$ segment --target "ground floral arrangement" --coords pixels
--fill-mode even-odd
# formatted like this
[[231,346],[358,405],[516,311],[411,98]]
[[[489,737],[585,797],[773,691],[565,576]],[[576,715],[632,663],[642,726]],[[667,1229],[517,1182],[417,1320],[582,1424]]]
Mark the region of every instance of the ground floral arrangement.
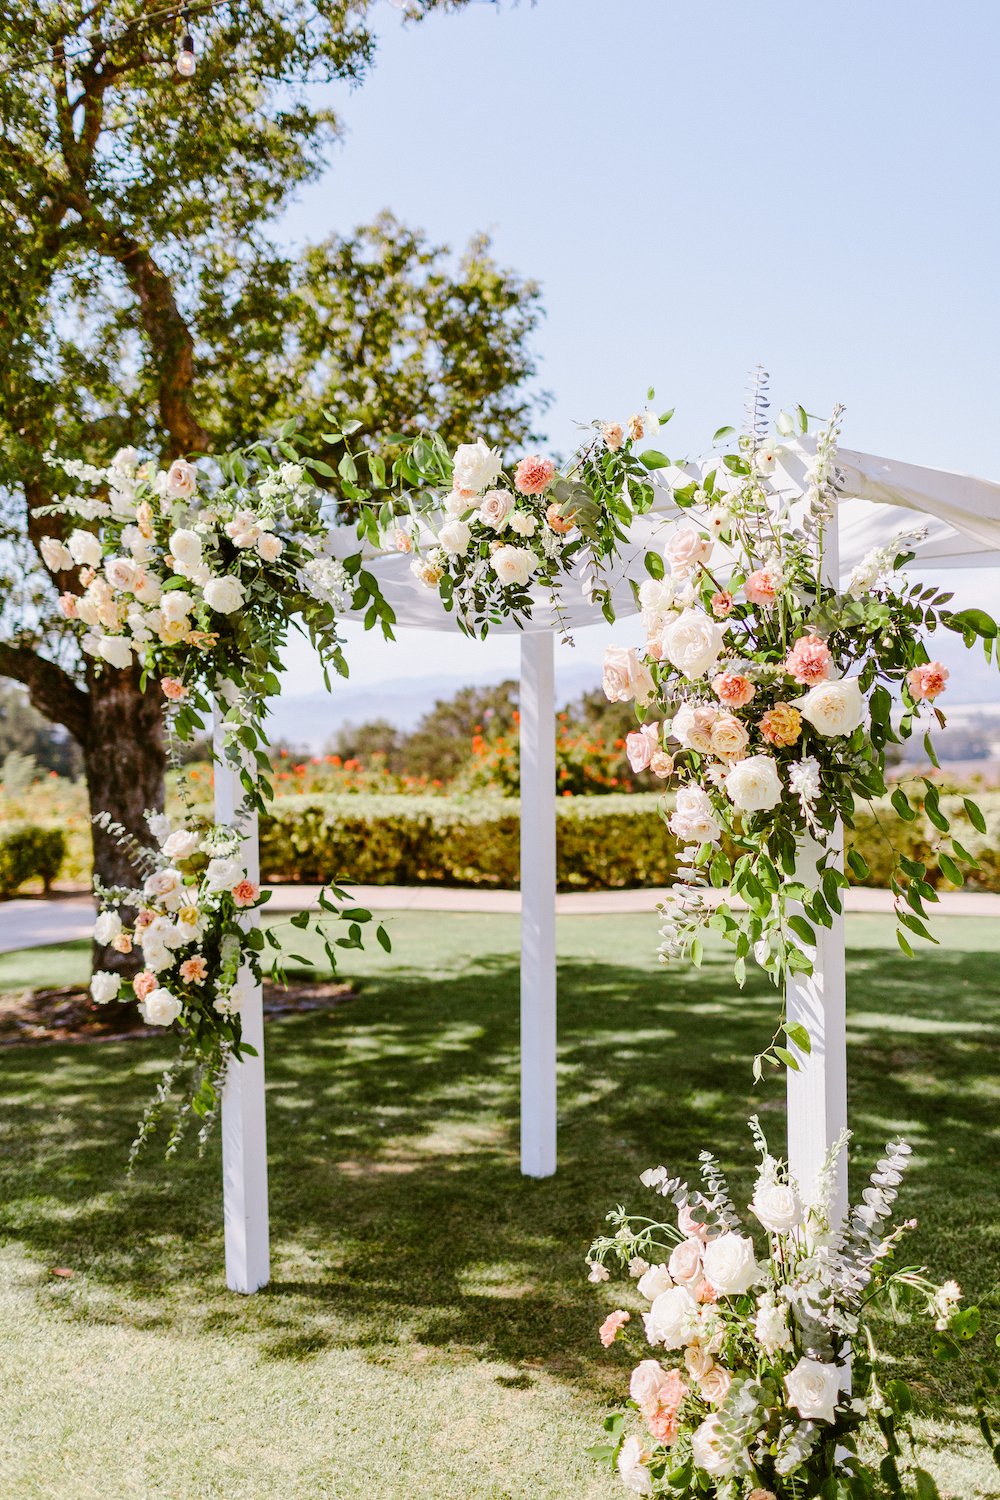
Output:
[[920,1268],[899,1263],[901,1243],[914,1220],[892,1227],[893,1204],[911,1153],[905,1143],[888,1144],[858,1205],[838,1223],[832,1206],[839,1158],[848,1137],[833,1146],[812,1200],[805,1203],[781,1161],[772,1156],[755,1117],[749,1123],[761,1157],[748,1214],[763,1239],[763,1249],[735,1208],[724,1174],[711,1153],[701,1153],[702,1188],[692,1189],[661,1166],[643,1173],[641,1183],[672,1203],[677,1218],[663,1222],[616,1208],[607,1216],[613,1232],[594,1241],[588,1260],[591,1282],[606,1282],[611,1263],[631,1276],[644,1311],[615,1308],[599,1328],[604,1347],[626,1340],[639,1359],[630,1377],[627,1410],[607,1418],[606,1440],[590,1453],[616,1469],[626,1488],[634,1494],[729,1500],[879,1500],[906,1496],[934,1500],[939,1490],[917,1460],[910,1424],[916,1398],[904,1380],[885,1376],[876,1346],[877,1316],[932,1324],[937,1357],[952,1360],[981,1327],[979,1308],[963,1307],[956,1283],[933,1284]]
[[[792,502],[774,481],[784,440],[807,428],[805,412],[781,416],[775,435],[769,429],[765,391],[759,387],[751,401],[749,430],[740,438],[728,427],[715,435],[727,450],[674,485],[671,496],[685,518],[671,526],[661,553],[647,553],[648,578],[637,588],[647,640],[643,651],[613,647],[605,654],[604,689],[609,700],[635,701],[641,724],[627,740],[628,761],[636,774],[647,769],[676,791],[668,827],[682,845],[680,875],[663,910],[661,958],[701,961],[704,932],[718,931],[735,947],[734,974],[741,986],[751,958],[782,988],[790,974],[812,972],[818,926],[830,926],[849,882],[838,850],[840,825],[853,826],[856,810],[886,794],[887,748],[924,729],[924,750],[936,766],[930,728],[946,722],[936,701],[947,686],[948,670],[929,656],[927,637],[943,627],[994,650],[998,626],[980,610],[948,611],[951,595],[912,582],[902,574],[918,537],[904,534],[863,558],[843,591],[823,560],[840,481],[836,458],[840,412],[819,432],[805,495]],[[927,878],[928,864],[900,854],[891,874],[900,948],[911,957],[913,935],[932,941],[925,905],[939,899]],[[939,836],[932,859],[955,885],[977,862],[955,835],[933,780],[921,778],[918,799]],[[759,1077],[764,1063],[796,1065],[781,1024],[753,1066]],[[902,785],[891,790],[892,806],[910,821],[918,812]],[[976,802],[965,799],[966,815],[979,831],[987,825]],[[847,858],[858,879],[868,874],[864,855],[853,849]],[[796,1025],[788,1036],[808,1051],[806,1030]]]

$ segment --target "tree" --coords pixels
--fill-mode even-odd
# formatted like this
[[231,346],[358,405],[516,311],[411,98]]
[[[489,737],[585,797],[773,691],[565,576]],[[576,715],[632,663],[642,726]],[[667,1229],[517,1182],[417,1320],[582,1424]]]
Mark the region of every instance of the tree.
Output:
[[473,736],[479,732],[493,737],[511,734],[515,727],[519,684],[513,679],[483,688],[471,686],[460,689],[451,699],[438,701],[422,718],[406,742],[405,760],[407,772],[448,781],[469,761]]
[[[0,674],[23,683],[36,709],[67,729],[81,747],[93,811],[106,809],[141,838],[144,808],[162,808],[165,753],[156,691],[142,691],[138,675],[82,663],[59,630],[52,599],[71,580],[46,577],[32,549],[59,526],[39,512],[54,496],[47,449],[102,461],[126,443],[168,459],[231,445],[306,407],[306,431],[320,433],[326,406],[357,407],[372,434],[433,423],[458,436],[471,424],[491,440],[524,440],[539,404],[522,390],[535,371],[526,347],[539,316],[537,287],[494,264],[486,240],[474,240],[459,264],[391,218],[292,255],[275,245],[270,228],[292,193],[319,173],[340,122],[319,85],[363,80],[376,53],[368,0],[205,0],[191,8],[199,58],[193,79],[176,71],[177,24],[155,0],[29,0],[0,19],[5,68],[0,74],[2,259],[0,272]],[[97,829],[94,868],[111,885],[129,874],[114,842]],[[413,0],[406,12],[413,19],[465,1]]]

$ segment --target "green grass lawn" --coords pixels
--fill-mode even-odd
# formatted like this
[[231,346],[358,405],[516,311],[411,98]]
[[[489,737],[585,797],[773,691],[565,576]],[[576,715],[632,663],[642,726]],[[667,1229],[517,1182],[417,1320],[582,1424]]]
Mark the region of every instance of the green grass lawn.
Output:
[[[744,1120],[756,1108],[780,1149],[783,1130],[782,1081],[751,1089],[749,1059],[769,1034],[776,997],[757,983],[741,997],[715,955],[701,972],[655,964],[655,921],[637,916],[560,919],[560,1168],[555,1179],[529,1182],[518,1175],[517,926],[515,918],[405,913],[391,919],[394,953],[351,956],[359,997],[330,1012],[282,1018],[267,1027],[273,1280],[264,1294],[242,1299],[224,1289],[218,1140],[200,1162],[191,1149],[165,1168],[154,1150],[130,1187],[122,1172],[134,1122],[171,1048],[167,1041],[6,1048],[0,1055],[3,1192],[0,1225],[0,1494],[7,1500],[265,1500],[432,1497],[436,1500],[588,1500],[625,1493],[580,1453],[596,1437],[606,1400],[624,1390],[624,1359],[600,1349],[595,1330],[616,1295],[587,1285],[582,1257],[609,1206],[644,1201],[636,1174],[659,1161],[692,1175],[700,1148],[713,1145],[744,1188],[753,1164]],[[850,920],[851,1111],[856,1175],[864,1171],[887,1137],[901,1131],[916,1151],[902,1206],[920,1219],[912,1254],[982,1298],[997,1282],[998,924],[978,919],[940,920],[941,947],[908,964],[897,951],[885,919]],[[949,1386],[926,1385],[933,1468],[945,1492],[965,1500],[997,1494],[996,1475],[970,1421],[968,1374],[948,1368]],[[82,978],[87,956],[81,946],[0,957],[0,988]],[[890,1328],[886,1337],[897,1371],[914,1376],[926,1346]]]

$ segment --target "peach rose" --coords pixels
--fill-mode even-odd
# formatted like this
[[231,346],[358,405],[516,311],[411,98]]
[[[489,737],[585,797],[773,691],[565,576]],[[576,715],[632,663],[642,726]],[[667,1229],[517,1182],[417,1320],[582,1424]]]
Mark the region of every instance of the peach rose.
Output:
[[602,1324],[599,1330],[600,1341],[605,1348],[609,1348],[614,1341],[619,1330],[629,1321],[631,1316],[629,1312],[622,1310],[616,1310],[609,1314]]
[[755,695],[756,690],[754,684],[744,674],[727,671],[716,675],[712,682],[712,689],[726,706],[733,709],[742,707],[749,703]]
[[537,455],[529,455],[522,459],[517,466],[514,477],[514,484],[519,493],[527,495],[540,495],[547,489],[555,474],[555,464],[550,460],[544,459]]
[[158,981],[155,974],[149,970],[142,970],[133,978],[133,989],[138,1001],[144,1000],[157,986]]
[[617,423],[602,424],[602,433],[606,446],[613,451],[620,449],[624,440],[623,427]]
[[248,879],[244,879],[237,883],[232,892],[234,904],[239,907],[245,907],[253,905],[258,898],[260,889],[257,884]]
[[563,535],[567,534],[574,528],[576,512],[571,512],[566,515],[562,515],[561,506],[558,502],[553,502],[546,509],[545,518],[547,526],[555,533]]
[[719,590],[712,595],[710,602],[713,613],[717,618],[724,618],[730,614],[734,605],[733,595],[727,590]]
[[907,675],[907,683],[910,693],[914,700],[932,700],[944,691],[950,673],[942,663],[935,661],[914,668]]
[[126,955],[132,952],[133,944],[131,936],[127,933],[123,932],[117,935],[112,941],[111,946],[119,953]]
[[832,656],[824,641],[815,635],[808,635],[797,640],[787,655],[785,663],[785,670],[798,684],[811,686],[830,678],[833,666]]
[[699,1380],[699,1392],[704,1400],[714,1406],[721,1406],[725,1400],[731,1385],[732,1379],[730,1372],[717,1364],[713,1365]]
[[184,961],[180,967],[180,976],[183,982],[187,984],[197,985],[203,983],[207,977],[208,971],[206,960],[200,956],[195,956]]
[[655,692],[655,685],[647,667],[640,659],[635,649],[611,646],[605,649],[602,684],[605,695],[610,701],[627,702],[635,700],[641,704],[648,702]]
[[412,553],[414,544],[411,536],[402,528],[397,528],[394,534],[394,542],[396,551],[407,554]]
[[767,743],[777,747],[786,747],[795,743],[801,735],[802,718],[798,710],[791,704],[784,702],[778,702],[762,716],[759,727],[763,739]]
[[674,1409],[655,1407],[645,1414],[649,1432],[657,1441],[666,1446],[670,1445],[675,1441],[679,1431],[679,1423]]
[[168,677],[161,680],[161,691],[168,700],[173,702],[180,701],[187,696],[187,689],[181,680],[173,677]]
[[711,728],[710,741],[711,752],[721,759],[735,760],[745,755],[749,742],[749,736],[743,724],[733,714],[721,714]]
[[634,414],[628,419],[627,428],[629,438],[633,441],[639,441],[644,437],[645,431],[645,423],[642,414]]
[[763,607],[771,607],[775,604],[780,587],[780,580],[770,569],[762,568],[751,573],[747,579],[744,588],[747,599],[753,604]]
[[650,757],[649,769],[654,776],[660,779],[668,779],[673,773],[675,764],[673,756],[661,750],[656,750]]

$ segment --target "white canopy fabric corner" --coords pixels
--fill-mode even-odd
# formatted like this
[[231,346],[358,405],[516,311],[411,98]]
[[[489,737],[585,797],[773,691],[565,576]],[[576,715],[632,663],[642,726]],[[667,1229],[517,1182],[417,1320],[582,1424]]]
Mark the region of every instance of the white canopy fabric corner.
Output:
[[[531,619],[521,624],[506,619],[490,630],[521,634],[521,1171],[532,1178],[552,1175],[557,1164],[555,887],[556,883],[554,645],[557,631],[598,623],[603,617],[591,597],[582,565],[561,584],[558,612],[542,591],[536,591]],[[926,524],[927,537],[916,546],[916,561],[935,568],[1000,564],[1000,484],[841,449],[837,461],[844,476],[834,536],[829,537],[825,562],[828,582],[845,577],[871,548],[885,545],[901,530]],[[797,981],[787,995],[789,1019],[804,1021],[813,1041],[810,1054],[798,1054],[799,1072],[788,1072],[788,1154],[792,1171],[804,1188],[814,1179],[847,1119],[846,1027],[843,918],[821,934],[812,977]],[[245,1005],[242,1024],[259,1053],[229,1067],[222,1102],[223,1179],[227,1285],[241,1294],[257,1291],[270,1279],[262,999],[259,987]],[[638,612],[630,580],[645,578],[644,553],[661,548],[668,525],[684,514],[673,501],[673,489],[703,476],[719,462],[709,459],[654,472],[654,507],[630,527],[629,541],[605,576],[620,618]],[[365,557],[401,627],[449,631],[458,627],[437,593],[414,578],[407,554],[364,548]],[[783,444],[773,482],[791,502],[806,491],[815,442],[801,437]],[[236,773],[221,764],[216,776],[216,817],[226,822],[240,798]],[[354,531],[344,527],[333,534],[333,554],[344,558],[360,548]],[[244,849],[248,868],[258,868],[256,822]],[[841,1202],[845,1201],[846,1177],[840,1172]]]

